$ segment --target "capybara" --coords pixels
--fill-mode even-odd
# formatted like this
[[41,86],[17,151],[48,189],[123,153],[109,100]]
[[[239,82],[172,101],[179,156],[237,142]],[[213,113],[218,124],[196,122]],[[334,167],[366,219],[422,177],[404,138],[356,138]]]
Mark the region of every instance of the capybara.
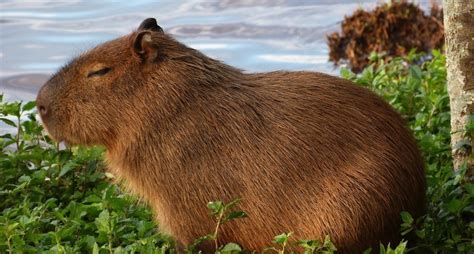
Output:
[[[425,189],[424,166],[419,150],[403,119],[387,103],[370,91],[344,79],[314,72],[300,71],[296,72],[280,71],[264,73],[246,73],[209,57],[180,43],[167,34],[151,18],[143,21],[137,30],[128,35],[104,43],[76,58],[51,77],[38,94],[37,107],[45,127],[54,139],[74,145],[101,145],[107,148],[106,159],[109,169],[133,192],[144,199],[154,210],[161,230],[175,237],[179,246],[187,246],[196,238],[214,231],[215,223],[206,206],[209,201],[243,199],[237,208],[245,211],[249,216],[223,225],[219,235],[219,243],[235,242],[247,249],[259,250],[270,245],[273,237],[284,232],[294,231],[293,239],[322,239],[329,234],[340,253],[358,253],[380,242],[398,244],[401,211],[408,211],[414,216],[422,215],[425,205]],[[214,252],[213,244],[204,244],[199,247],[206,253]]]

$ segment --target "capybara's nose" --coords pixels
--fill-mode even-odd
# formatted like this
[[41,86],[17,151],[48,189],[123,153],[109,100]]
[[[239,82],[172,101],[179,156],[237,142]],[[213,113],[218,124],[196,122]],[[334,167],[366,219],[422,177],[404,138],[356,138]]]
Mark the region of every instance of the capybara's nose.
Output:
[[37,109],[43,121],[45,120],[45,119],[49,114],[50,109],[48,103],[47,88],[45,84],[40,90],[37,97],[36,102]]

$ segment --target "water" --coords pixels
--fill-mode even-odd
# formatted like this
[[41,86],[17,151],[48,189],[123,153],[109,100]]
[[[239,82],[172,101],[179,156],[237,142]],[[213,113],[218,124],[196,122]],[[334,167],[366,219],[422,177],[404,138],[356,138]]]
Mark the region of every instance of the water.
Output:
[[[311,70],[337,74],[337,70],[328,61],[328,50],[325,39],[326,34],[338,30],[341,20],[358,8],[374,8],[378,0],[235,0],[193,0],[181,1],[173,0],[111,1],[57,0],[45,1],[19,1],[3,0],[0,4],[0,92],[5,94],[7,100],[33,100],[39,88],[51,74],[75,55],[99,43],[128,33],[137,28],[142,20],[149,17],[155,17],[164,30],[189,46],[199,49],[208,55],[250,72],[284,69],[289,70]],[[422,6],[428,6],[429,0],[421,1]]]

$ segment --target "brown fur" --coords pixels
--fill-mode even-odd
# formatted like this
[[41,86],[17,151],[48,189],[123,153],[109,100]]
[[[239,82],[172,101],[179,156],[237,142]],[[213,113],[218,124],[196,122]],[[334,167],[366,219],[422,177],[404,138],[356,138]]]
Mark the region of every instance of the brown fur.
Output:
[[[132,191],[144,198],[156,212],[161,229],[175,237],[179,244],[188,245],[197,237],[212,232],[215,225],[206,208],[207,201],[221,200],[227,202],[238,197],[243,198],[239,208],[248,213],[248,218],[240,219],[222,227],[220,242],[236,242],[249,249],[261,249],[269,245],[274,235],[294,230],[294,239],[323,239],[326,234],[330,235],[341,253],[356,253],[382,242],[395,244],[399,239],[400,211],[407,210],[415,216],[421,215],[425,201],[425,183],[422,159],[414,141],[400,116],[386,103],[371,92],[346,80],[314,72],[278,72],[246,74],[183,45],[161,31],[141,28],[129,35],[104,43],[75,59],[51,78],[40,91],[37,102],[45,126],[54,138],[73,144],[104,145],[107,149],[107,161],[111,170],[126,181]],[[87,77],[89,72],[109,67],[109,74]]]

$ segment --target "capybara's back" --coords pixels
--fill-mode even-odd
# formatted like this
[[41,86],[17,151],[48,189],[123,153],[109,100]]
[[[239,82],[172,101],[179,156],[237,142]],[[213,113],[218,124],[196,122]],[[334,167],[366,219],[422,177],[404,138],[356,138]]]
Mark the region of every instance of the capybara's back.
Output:
[[[422,214],[425,204],[425,184],[423,162],[413,138],[399,115],[386,103],[373,93],[346,80],[314,72],[280,72],[245,74],[181,44],[165,34],[153,19],[146,19],[138,30],[127,36],[103,44],[76,59],[53,76],[41,90],[37,99],[38,108],[45,126],[54,138],[73,144],[98,144],[106,146],[108,166],[118,177],[123,178],[131,190],[145,199],[155,211],[161,229],[174,236],[180,246],[190,245],[195,238],[213,232],[215,224],[206,207],[207,202],[218,200],[227,202],[236,198],[242,198],[239,208],[247,212],[248,217],[222,226],[219,243],[236,242],[248,249],[262,249],[269,246],[273,237],[284,232],[294,231],[294,239],[322,239],[329,234],[341,253],[358,253],[381,242],[397,244],[399,240],[400,212],[407,211],[416,217]],[[213,251],[210,244],[200,246],[207,254]]]

